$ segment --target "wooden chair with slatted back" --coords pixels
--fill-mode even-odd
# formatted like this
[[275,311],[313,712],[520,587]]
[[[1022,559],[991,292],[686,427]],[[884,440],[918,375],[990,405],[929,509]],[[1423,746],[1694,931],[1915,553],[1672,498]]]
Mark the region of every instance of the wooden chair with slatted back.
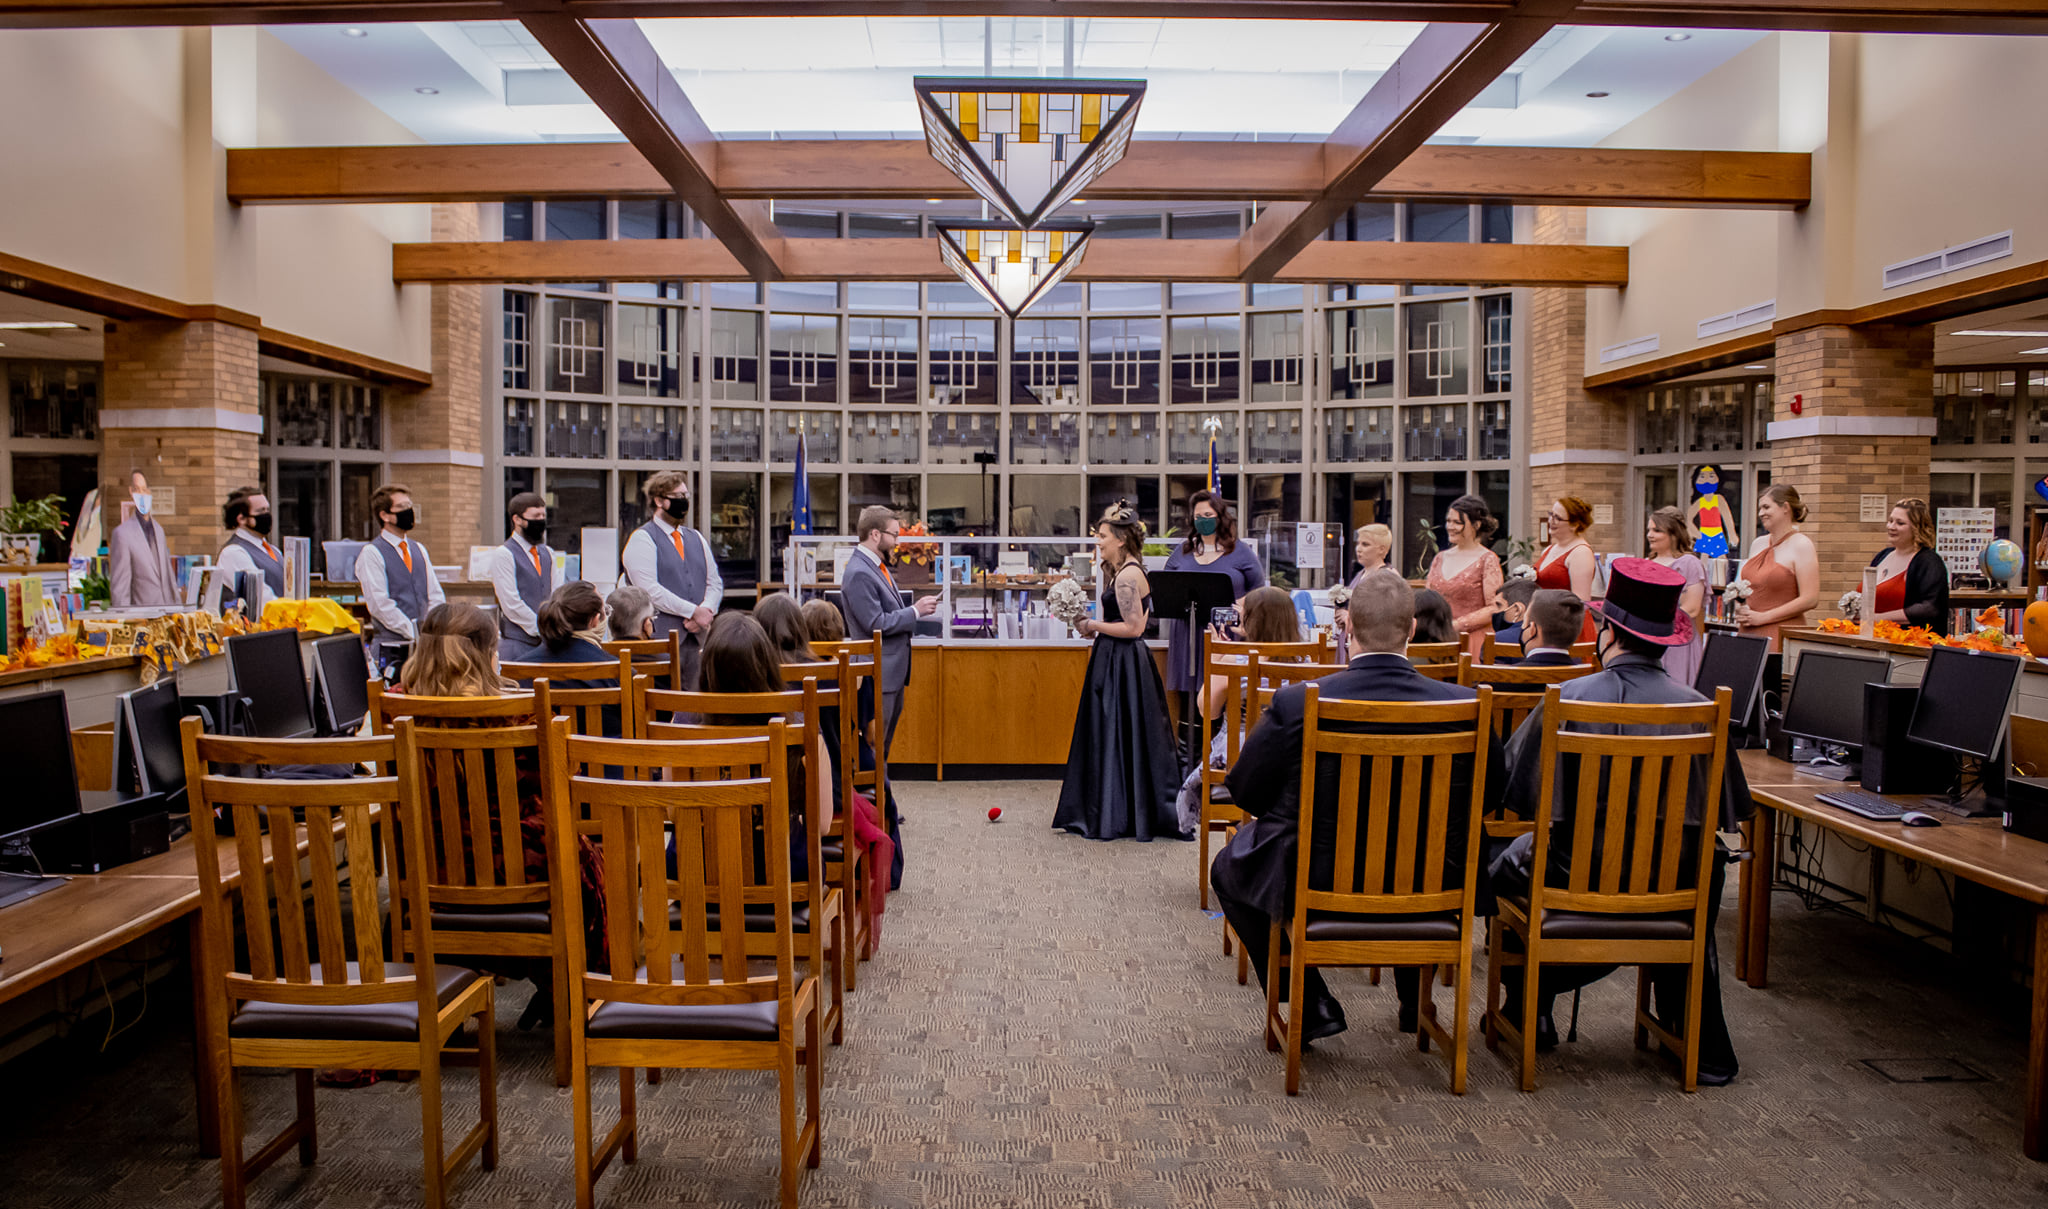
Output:
[[[1500,642],[1489,632],[1484,638],[1479,662],[1488,665],[1498,664],[1501,659],[1520,659],[1525,655],[1526,644]],[[1569,650],[1574,663],[1589,663],[1598,668],[1597,644],[1593,642],[1580,642],[1571,644]]]
[[[508,957],[549,962],[554,974],[548,985],[553,1001],[555,1085],[568,1086],[568,993],[560,938],[552,923],[561,917],[558,886],[550,879],[550,862],[528,869],[522,822],[522,775],[540,779],[540,730],[531,718],[517,725],[471,727],[401,716],[393,722],[399,761],[408,770],[402,787],[418,799],[406,801],[403,818],[424,821],[420,844],[426,862],[414,881],[424,899],[393,898],[393,952],[401,961],[417,950],[416,929],[423,900],[438,952],[470,958]],[[411,836],[394,840],[401,852],[411,850]]]
[[[751,739],[708,741],[605,739],[574,736],[566,719],[553,719],[545,729],[552,791],[545,798],[560,830],[577,814],[595,820],[603,853],[611,974],[578,974],[571,999],[573,1146],[577,1206],[593,1209],[595,1181],[615,1154],[630,1164],[638,1157],[633,1067],[776,1070],[781,1131],[780,1198],[783,1209],[795,1209],[801,1166],[817,1167],[821,1156],[821,1036],[816,970],[797,978],[788,863],[753,858],[758,833],[768,854],[788,851],[788,808],[782,725],[773,722]],[[620,1117],[601,1141],[593,1138],[591,1067],[619,1068]],[[579,896],[567,896],[564,926],[570,970],[588,969]],[[746,907],[765,907],[773,928],[764,934],[773,969],[752,970]],[[596,766],[652,770],[660,778],[619,780],[571,774],[573,768]],[[809,1054],[804,1073],[805,1119],[796,1110],[799,1051]],[[555,880],[567,882],[577,869],[559,846]],[[674,839],[675,873],[669,874],[669,839]],[[703,1178],[717,1178],[707,1158]]]
[[[1504,1033],[1519,1051],[1521,1090],[1535,1089],[1535,1028],[1515,1028],[1501,1013],[1500,970],[1514,965],[1525,968],[1519,1018],[1526,1025],[1534,1020],[1543,964],[1638,965],[1635,1041],[1643,1049],[1652,1036],[1681,1058],[1682,1090],[1696,1091],[1715,818],[1709,818],[1688,841],[1684,824],[1696,757],[1707,760],[1701,790],[1715,813],[1727,751],[1731,691],[1721,687],[1712,702],[1668,705],[1631,705],[1567,701],[1554,685],[1546,689],[1531,870],[1549,870],[1553,843],[1570,844],[1569,872],[1562,885],[1552,885],[1539,871],[1526,899],[1502,894],[1489,952],[1486,1039],[1492,1049]],[[1690,972],[1682,1032],[1673,1033],[1658,1022],[1650,1010],[1646,965],[1687,965]],[[1597,734],[1571,728],[1579,725],[1663,727],[1649,734]],[[1570,800],[1561,800],[1560,772],[1577,773]],[[1508,951],[1509,934],[1520,942],[1520,952]]]
[[1416,672],[1426,678],[1445,683],[1456,683],[1459,667],[1456,661],[1446,663],[1420,663],[1413,665]]
[[[1470,687],[1485,685],[1494,687],[1492,729],[1505,744],[1544,700],[1543,689],[1552,684],[1562,684],[1598,671],[1591,663],[1551,667],[1496,666],[1474,663],[1468,654],[1459,658],[1457,683]],[[1498,809],[1486,815],[1484,825],[1487,836],[1502,843],[1530,830],[1532,823]]]
[[608,654],[629,656],[635,674],[648,676],[662,687],[680,691],[681,643],[684,632],[680,627],[663,638],[612,640],[599,644]]
[[[1314,836],[1317,812],[1335,811],[1334,865],[1328,883],[1320,885],[1303,839],[1291,918],[1273,921],[1268,963],[1265,1036],[1268,1050],[1285,1052],[1287,1094],[1300,1092],[1301,1013],[1281,1010],[1281,978],[1287,979],[1290,1005],[1302,1005],[1308,967],[1420,966],[1417,1046],[1426,1052],[1432,1039],[1444,1048],[1455,1094],[1465,1090],[1472,940],[1479,866],[1479,811],[1485,797],[1491,720],[1490,690],[1482,688],[1474,701],[1390,703],[1323,699],[1313,683],[1305,692],[1299,826],[1303,837]],[[1434,968],[1455,965],[1453,1020],[1447,1030],[1436,1016],[1431,998]],[[1337,763],[1338,788],[1334,802],[1317,794],[1318,770],[1326,757]],[[1437,728],[1432,734],[1364,734],[1345,727],[1397,724]],[[1470,794],[1462,801],[1453,800],[1453,760],[1470,760]],[[1447,875],[1447,858],[1463,870],[1455,885]]]
[[[856,990],[858,963],[872,958],[873,945],[864,908],[867,880],[863,873],[866,861],[864,850],[848,839],[849,820],[841,814],[826,833],[827,866],[836,870],[832,878],[846,894],[847,910],[843,918],[852,934],[846,977],[846,990]],[[887,755],[884,744],[877,742],[872,721],[863,728],[857,708],[842,711],[840,752],[841,801],[849,800],[846,790],[863,792],[886,817],[888,797]],[[874,685],[883,639],[877,630],[869,639],[811,643],[814,654],[840,662],[839,683],[843,701],[856,703],[862,699],[861,681]],[[856,737],[866,743],[873,767],[861,769],[861,742],[849,741]],[[870,688],[870,697],[880,689]]]
[[[1201,734],[1206,739],[1221,719],[1225,759],[1223,768],[1215,768],[1209,756],[1209,743],[1205,741],[1202,755],[1199,810],[1197,827],[1199,904],[1204,911],[1209,908],[1209,876],[1212,834],[1229,832],[1245,819],[1243,812],[1230,802],[1224,784],[1229,768],[1235,764],[1247,730],[1241,721],[1248,705],[1245,687],[1251,656],[1216,652],[1212,643],[1204,671],[1206,692],[1201,693]],[[1226,955],[1231,950],[1226,923]]]
[[[822,850],[826,822],[809,796],[832,775],[818,756],[821,711],[838,705],[838,691],[821,689],[815,677],[805,677],[798,689],[773,693],[679,693],[649,689],[650,707],[707,719],[715,715],[755,715],[775,718],[786,744],[785,767],[801,768],[802,784],[786,772],[790,790],[806,824],[807,877],[791,882],[793,931],[801,940],[799,956],[814,974],[829,974],[829,999],[823,1023],[835,1045],[844,1039],[844,990],[852,934],[842,921],[852,902],[839,885],[829,885],[829,871]],[[649,721],[644,724],[646,738],[665,741],[726,740],[759,737],[767,724],[729,725]],[[757,909],[748,924],[750,945],[755,951],[770,943],[765,913]],[[789,721],[801,713],[801,725]]]
[[501,663],[500,671],[503,677],[526,685],[539,678],[548,678],[559,684],[565,681],[601,681],[615,684],[621,683],[633,673],[634,666],[631,655],[620,653],[603,662],[554,663],[537,661],[509,661]]
[[[838,757],[826,774],[834,779],[836,801],[841,804],[823,838],[823,851],[830,882],[841,890],[846,908],[840,917],[847,934],[847,953],[859,953],[858,961],[869,960],[872,948],[868,910],[869,887],[860,876],[866,862],[865,851],[849,839],[852,832],[851,818],[844,806],[856,791],[873,793],[874,769],[864,775],[859,767],[860,734],[855,711],[837,707],[838,700],[858,701],[858,681],[868,676],[851,662],[851,652],[838,651],[828,660],[782,664],[784,683],[797,686],[807,677],[815,677],[827,701],[819,729],[827,744],[828,754]],[[854,964],[848,964],[845,989],[854,990]],[[881,799],[870,796],[884,825]],[[841,683],[856,685],[851,691],[841,689]],[[853,849],[853,860],[846,860],[848,849]]]
[[[544,671],[530,683],[539,717],[569,716],[576,734],[597,737],[642,737],[638,686],[649,681],[648,675],[632,675],[633,664],[622,654],[615,665],[552,665],[562,672]],[[610,667],[613,677],[597,674]],[[562,682],[582,680],[583,684],[566,684]],[[599,682],[595,687],[587,686],[591,680]]]
[[1433,664],[1450,664],[1455,675],[1455,667],[1459,653],[1467,648],[1464,641],[1429,643],[1410,641],[1405,648],[1406,657],[1419,669]]
[[[469,970],[438,964],[431,925],[415,931],[416,964],[385,961],[373,831],[382,813],[403,809],[405,774],[320,781],[219,775],[212,768],[367,763],[386,769],[399,762],[392,737],[265,740],[205,735],[200,720],[187,717],[180,728],[190,797],[200,901],[198,978],[202,1060],[220,1103],[223,1200],[228,1209],[243,1209],[250,1180],[296,1145],[301,1166],[316,1159],[315,1070],[343,1066],[418,1071],[423,1134],[424,1202],[428,1209],[444,1206],[448,1181],[475,1155],[489,1171],[497,1163],[493,981]],[[237,1071],[244,1067],[290,1068],[296,1075],[296,1114],[291,1125],[245,1159]],[[469,1062],[479,1069],[480,1120],[448,1154],[442,1136],[442,1065]],[[391,868],[401,897],[419,892],[409,872],[427,867],[416,828],[403,828],[410,840],[406,860]],[[464,1051],[449,1044],[473,1017],[480,1025],[475,1047]],[[232,839],[223,845],[214,812],[232,821]],[[299,875],[302,846],[310,880],[310,900]]]
[[435,697],[390,692],[372,681],[368,716],[373,734],[388,735],[393,733],[393,722],[398,716],[437,720],[459,720],[462,725],[480,724],[481,719],[532,719],[536,707],[532,693],[523,691],[485,697]]

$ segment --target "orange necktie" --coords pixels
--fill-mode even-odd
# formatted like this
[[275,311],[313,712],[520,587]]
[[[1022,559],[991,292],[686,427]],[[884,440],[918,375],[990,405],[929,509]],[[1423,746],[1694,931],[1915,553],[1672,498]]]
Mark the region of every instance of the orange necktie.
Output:
[[413,570],[413,561],[410,554],[409,541],[402,541],[399,546],[403,562],[410,574]]
[[892,591],[896,590],[892,575],[886,563],[878,563],[878,566],[881,570]]
[[275,548],[270,545],[267,540],[263,542],[263,547],[268,557],[274,560],[278,559],[279,555]]
[[530,547],[529,550],[537,573],[545,580],[545,573],[542,569],[542,563],[538,548]]
[[688,558],[687,549],[679,528],[670,530],[670,534],[676,550],[680,558],[687,564]]

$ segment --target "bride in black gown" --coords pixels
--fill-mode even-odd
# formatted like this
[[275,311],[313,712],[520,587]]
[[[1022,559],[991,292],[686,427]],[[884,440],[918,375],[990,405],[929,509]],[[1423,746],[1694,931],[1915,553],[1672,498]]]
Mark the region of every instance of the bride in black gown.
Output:
[[1096,530],[1099,566],[1106,583],[1101,620],[1080,620],[1076,629],[1094,639],[1074,728],[1068,763],[1053,825],[1096,840],[1132,836],[1144,842],[1158,836],[1187,839],[1179,830],[1175,799],[1180,778],[1161,676],[1144,636],[1151,606],[1148,583],[1140,556],[1146,528],[1129,502],[1121,501],[1107,509]]

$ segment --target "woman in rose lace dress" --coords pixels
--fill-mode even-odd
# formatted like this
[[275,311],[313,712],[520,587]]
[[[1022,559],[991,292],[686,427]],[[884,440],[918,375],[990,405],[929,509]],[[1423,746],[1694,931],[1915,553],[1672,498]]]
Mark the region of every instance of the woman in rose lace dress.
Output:
[[1484,635],[1491,630],[1492,599],[1505,580],[1500,560],[1486,545],[1497,525],[1484,500],[1468,493],[1452,502],[1444,524],[1452,546],[1438,554],[1428,570],[1427,587],[1443,596],[1451,607],[1453,626],[1460,638],[1466,640],[1475,659],[1480,656]]

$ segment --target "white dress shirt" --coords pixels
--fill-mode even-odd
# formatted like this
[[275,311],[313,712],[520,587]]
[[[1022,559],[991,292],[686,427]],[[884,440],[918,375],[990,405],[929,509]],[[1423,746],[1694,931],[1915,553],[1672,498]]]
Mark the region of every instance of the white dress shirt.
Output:
[[[251,573],[256,584],[256,599],[245,604],[244,613],[251,618],[260,618],[265,606],[272,598],[260,567],[248,552],[250,547],[261,549],[266,543],[266,539],[246,529],[237,529],[232,538],[216,557],[215,567],[206,591],[203,607],[210,613],[218,614],[222,598],[235,575]],[[275,556],[282,559],[281,552]]]
[[[415,622],[402,613],[392,598],[383,556],[373,541],[362,548],[356,561],[356,573],[367,610],[379,624],[409,640],[418,637]],[[415,540],[410,542],[415,558],[425,563],[429,609],[445,602],[445,594],[432,569],[431,559],[424,545]],[[380,533],[378,540],[390,544],[394,550],[403,550],[406,539],[387,530]]]
[[[492,552],[487,576],[493,585],[500,615],[526,634],[538,641],[538,625],[536,613],[527,606],[518,591],[517,572],[512,551],[501,544]],[[544,560],[542,567],[545,582],[551,591],[555,586],[555,569],[551,560]],[[532,558],[528,552],[535,548],[522,534],[515,534],[511,540],[517,544],[523,557]]]
[[658,559],[653,540],[643,526],[634,530],[622,554],[621,562],[627,582],[648,592],[654,608],[660,612],[686,619],[693,617],[700,607],[717,613],[723,594],[723,581],[708,541],[697,530],[673,525],[657,514],[652,523],[667,537],[679,529],[685,534],[685,541],[694,543],[704,560],[706,584],[704,600],[697,602],[686,601],[661,585],[658,580]]

